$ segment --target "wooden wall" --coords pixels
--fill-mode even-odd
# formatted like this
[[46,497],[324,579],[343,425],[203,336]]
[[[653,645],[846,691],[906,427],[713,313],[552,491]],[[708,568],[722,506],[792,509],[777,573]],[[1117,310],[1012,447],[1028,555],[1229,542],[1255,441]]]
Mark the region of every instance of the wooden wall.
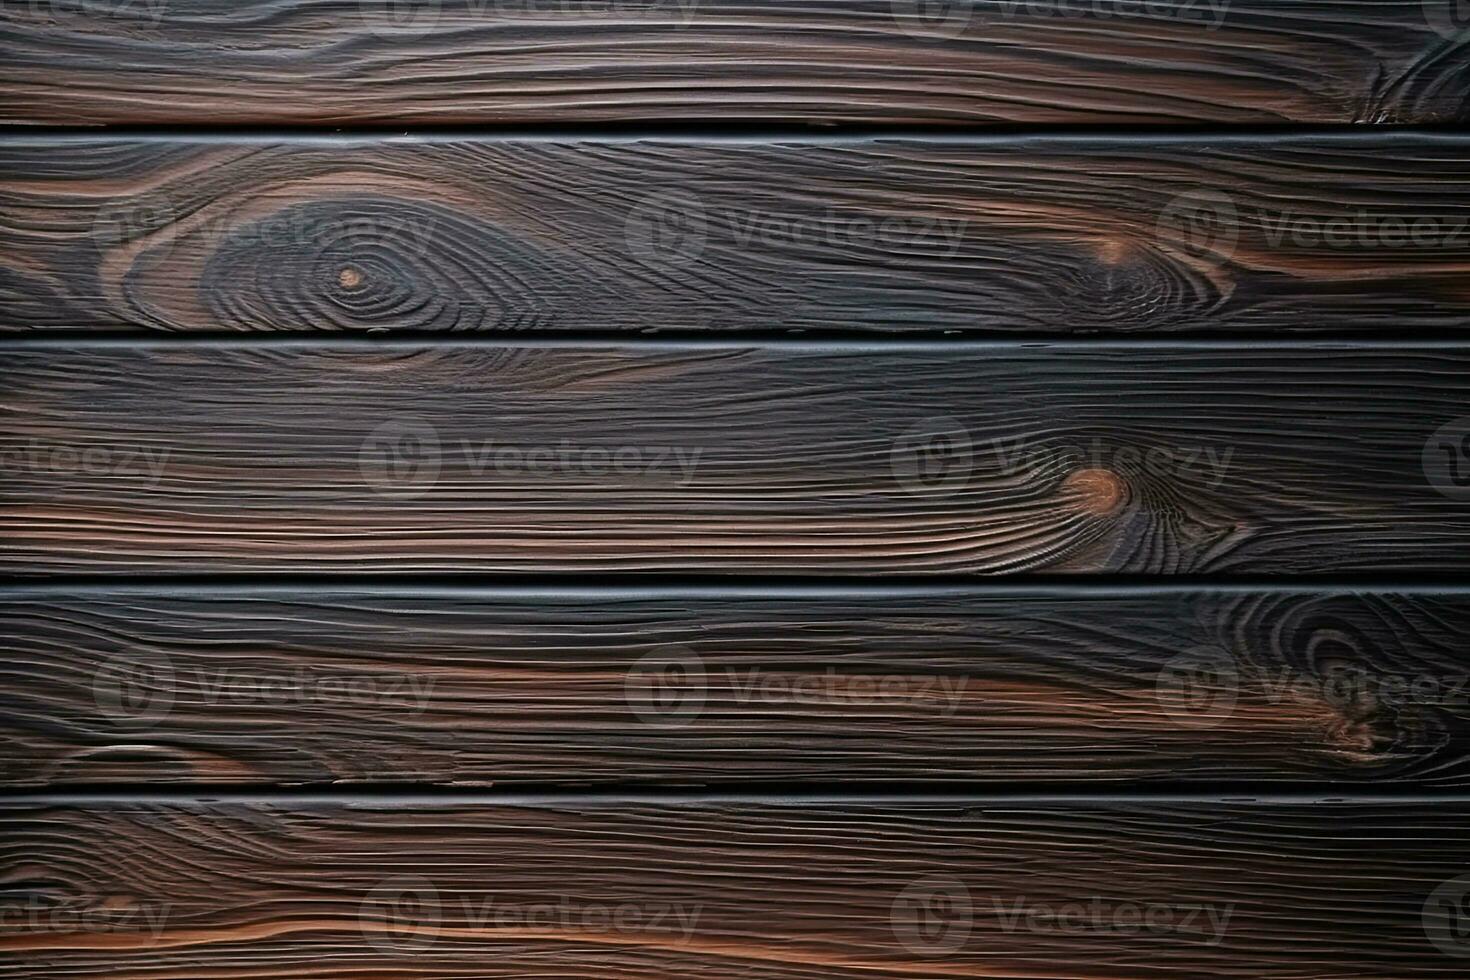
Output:
[[655,980],[1458,979],[1470,965],[1470,18],[1442,0],[0,0],[0,977],[150,980]]

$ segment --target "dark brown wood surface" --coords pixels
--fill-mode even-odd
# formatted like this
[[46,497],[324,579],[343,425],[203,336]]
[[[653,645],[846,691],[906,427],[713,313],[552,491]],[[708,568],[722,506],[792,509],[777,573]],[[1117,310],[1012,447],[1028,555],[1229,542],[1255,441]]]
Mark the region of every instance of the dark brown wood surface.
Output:
[[517,781],[707,783],[789,780],[840,782],[966,781],[1011,786],[1051,782],[1195,784],[1223,781],[1466,786],[1470,723],[1469,597],[1461,595],[1195,593],[1168,591],[857,593],[802,589],[785,596],[357,591],[214,589],[189,596],[158,589],[13,594],[0,603],[2,780],[8,784],[256,784],[358,781],[487,784]]
[[1393,123],[1464,120],[1467,85],[1463,14],[1452,0],[1156,0],[1006,0],[937,4],[905,0],[820,0],[799,4],[762,0],[446,0],[413,4],[371,0],[8,0],[0,8],[0,119],[44,123],[392,124],[688,120],[925,123]]
[[1470,808],[1466,804],[1161,802],[797,803],[548,801],[535,806],[417,802],[98,804],[83,808],[10,804],[0,810],[0,850],[6,871],[0,976],[300,980],[304,977],[707,978],[878,980],[954,977],[1093,980],[1220,977],[1397,979],[1464,976],[1463,939],[1454,942],[1441,884],[1465,873],[1470,850]]
[[0,329],[94,331],[617,331],[979,331],[1044,333],[1461,331],[1470,321],[1470,139],[1456,135],[1367,134],[1265,137],[1087,137],[963,139],[441,139],[10,137],[0,142]]
[[694,571],[758,574],[1079,572],[1302,574],[1464,571],[1470,558],[1463,433],[1452,426],[1470,403],[1470,357],[1456,347],[935,345],[874,348],[821,345],[441,346],[13,346],[5,351],[0,570],[12,573],[295,571],[489,572]]

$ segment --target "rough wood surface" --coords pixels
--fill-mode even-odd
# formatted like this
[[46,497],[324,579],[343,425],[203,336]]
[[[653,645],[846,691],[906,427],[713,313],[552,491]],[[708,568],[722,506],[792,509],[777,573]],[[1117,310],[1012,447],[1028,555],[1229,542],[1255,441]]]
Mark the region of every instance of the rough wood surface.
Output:
[[490,572],[691,571],[755,574],[1082,572],[1307,574],[1465,571],[1470,565],[1464,426],[1454,428],[1470,400],[1470,354],[1444,347],[919,345],[900,349],[809,345],[513,346],[303,345],[234,347],[214,345],[12,347],[6,350],[5,402],[0,408],[0,570],[12,573],[296,571]]
[[1253,138],[1050,138],[852,140],[138,139],[12,137],[0,143],[0,329],[211,331],[640,331],[923,330],[1035,332],[1462,330],[1470,321],[1470,138],[1418,134]]
[[1465,19],[1452,0],[1155,0],[988,0],[933,4],[907,0],[452,0],[406,3],[387,0],[8,0],[0,6],[0,120],[65,124],[476,123],[715,119],[801,122],[978,123],[1267,123],[1428,122],[1466,119]]
[[1470,837],[1467,804],[1010,803],[671,803],[549,801],[541,805],[101,804],[84,809],[11,804],[1,809],[0,864],[6,883],[0,977],[290,979],[363,977],[725,978],[864,980],[957,977],[1090,980],[1223,977],[1335,980],[1464,976],[1463,940],[1452,940],[1450,911],[1433,902],[1440,884],[1464,872]]
[[716,783],[745,780],[1192,783],[1226,780],[1466,785],[1470,724],[1470,662],[1460,645],[1470,628],[1470,596],[1180,593],[802,595],[787,598],[584,595],[223,590],[184,598],[171,591],[125,589],[109,593],[17,594],[0,601],[2,779],[6,784],[405,782],[486,784],[509,781]]

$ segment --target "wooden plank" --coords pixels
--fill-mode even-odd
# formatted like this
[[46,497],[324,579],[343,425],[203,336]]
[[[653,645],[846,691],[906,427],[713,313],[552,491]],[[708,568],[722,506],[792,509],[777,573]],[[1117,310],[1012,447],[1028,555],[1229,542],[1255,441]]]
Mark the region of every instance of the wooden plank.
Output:
[[7,55],[0,83],[2,120],[70,124],[322,124],[525,123],[644,120],[933,123],[1413,123],[1465,120],[1467,90],[1461,15],[1451,0],[1158,0],[1146,4],[1118,0],[991,0],[937,6],[902,0],[812,0],[801,5],[763,0],[446,0],[412,5],[380,0],[8,0],[0,8],[0,38]]
[[1470,324],[1470,139],[1458,136],[1378,134],[1255,138],[1057,138],[842,140],[127,138],[13,137],[0,143],[0,330],[362,331],[995,331],[1019,333],[1461,330]]
[[59,343],[5,349],[5,403],[0,409],[0,572],[27,574],[268,571],[516,572],[671,571],[777,575],[1050,572],[1225,573],[1282,575],[1465,571],[1470,561],[1462,417],[1470,394],[1470,354],[1455,347],[1340,346],[924,345],[897,347],[642,345],[632,347],[360,344],[71,346]]
[[4,806],[0,852],[8,884],[0,976],[253,978],[462,977],[823,978],[989,977],[1086,980],[1225,977],[1335,980],[1463,976],[1465,943],[1457,906],[1470,836],[1470,807],[1463,803],[1014,803],[679,803],[660,806],[563,800],[536,805],[260,803]]
[[1470,783],[1470,665],[1460,641],[1470,630],[1470,596],[1165,591],[847,594],[806,590],[787,596],[650,595],[227,589],[199,595],[124,589],[106,592],[22,592],[0,601],[2,779],[7,785],[163,783],[262,784],[355,781],[484,784],[518,781],[708,783],[763,780],[1206,784],[1225,781],[1464,786]]

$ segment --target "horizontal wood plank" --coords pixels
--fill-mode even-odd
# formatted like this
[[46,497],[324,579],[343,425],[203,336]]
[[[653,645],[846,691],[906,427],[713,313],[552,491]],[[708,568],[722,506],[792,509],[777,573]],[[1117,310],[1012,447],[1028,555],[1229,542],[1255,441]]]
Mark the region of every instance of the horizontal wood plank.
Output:
[[642,120],[935,123],[1408,123],[1465,120],[1467,88],[1463,17],[1452,0],[1156,0],[1147,4],[1107,0],[988,0],[940,5],[898,0],[481,0],[448,0],[410,4],[381,0],[5,0],[1,8],[0,120],[65,124],[318,124],[549,123]]
[[1470,139],[1456,136],[1366,134],[1259,138],[1025,138],[936,140],[659,140],[11,138],[0,143],[0,329],[12,331],[495,331],[573,332],[973,331],[1027,333],[1462,331],[1470,322]]
[[516,572],[671,571],[758,574],[1108,573],[1280,575],[1465,571],[1470,561],[1463,412],[1470,403],[1470,354],[1453,347],[935,345],[877,348],[813,345],[512,346],[375,344],[247,346],[14,346],[5,351],[4,405],[0,407],[0,571],[25,574],[267,571]]
[[1227,781],[1464,786],[1470,773],[1470,663],[1460,641],[1470,630],[1470,596],[1217,592],[805,594],[783,597],[667,596],[222,590],[196,596],[126,588],[114,592],[14,594],[0,601],[2,781],[9,785],[171,783],[256,784],[356,781],[479,784],[529,782],[711,784],[754,780],[1152,783],[1186,785]]
[[568,801],[537,805],[191,804],[6,805],[0,812],[5,921],[0,929],[0,976],[255,978],[408,977],[430,980],[488,977],[756,978],[778,980],[1003,977],[1015,980],[1233,977],[1330,980],[1464,976],[1463,899],[1470,816],[1466,804],[1016,803],[688,803],[659,806]]

